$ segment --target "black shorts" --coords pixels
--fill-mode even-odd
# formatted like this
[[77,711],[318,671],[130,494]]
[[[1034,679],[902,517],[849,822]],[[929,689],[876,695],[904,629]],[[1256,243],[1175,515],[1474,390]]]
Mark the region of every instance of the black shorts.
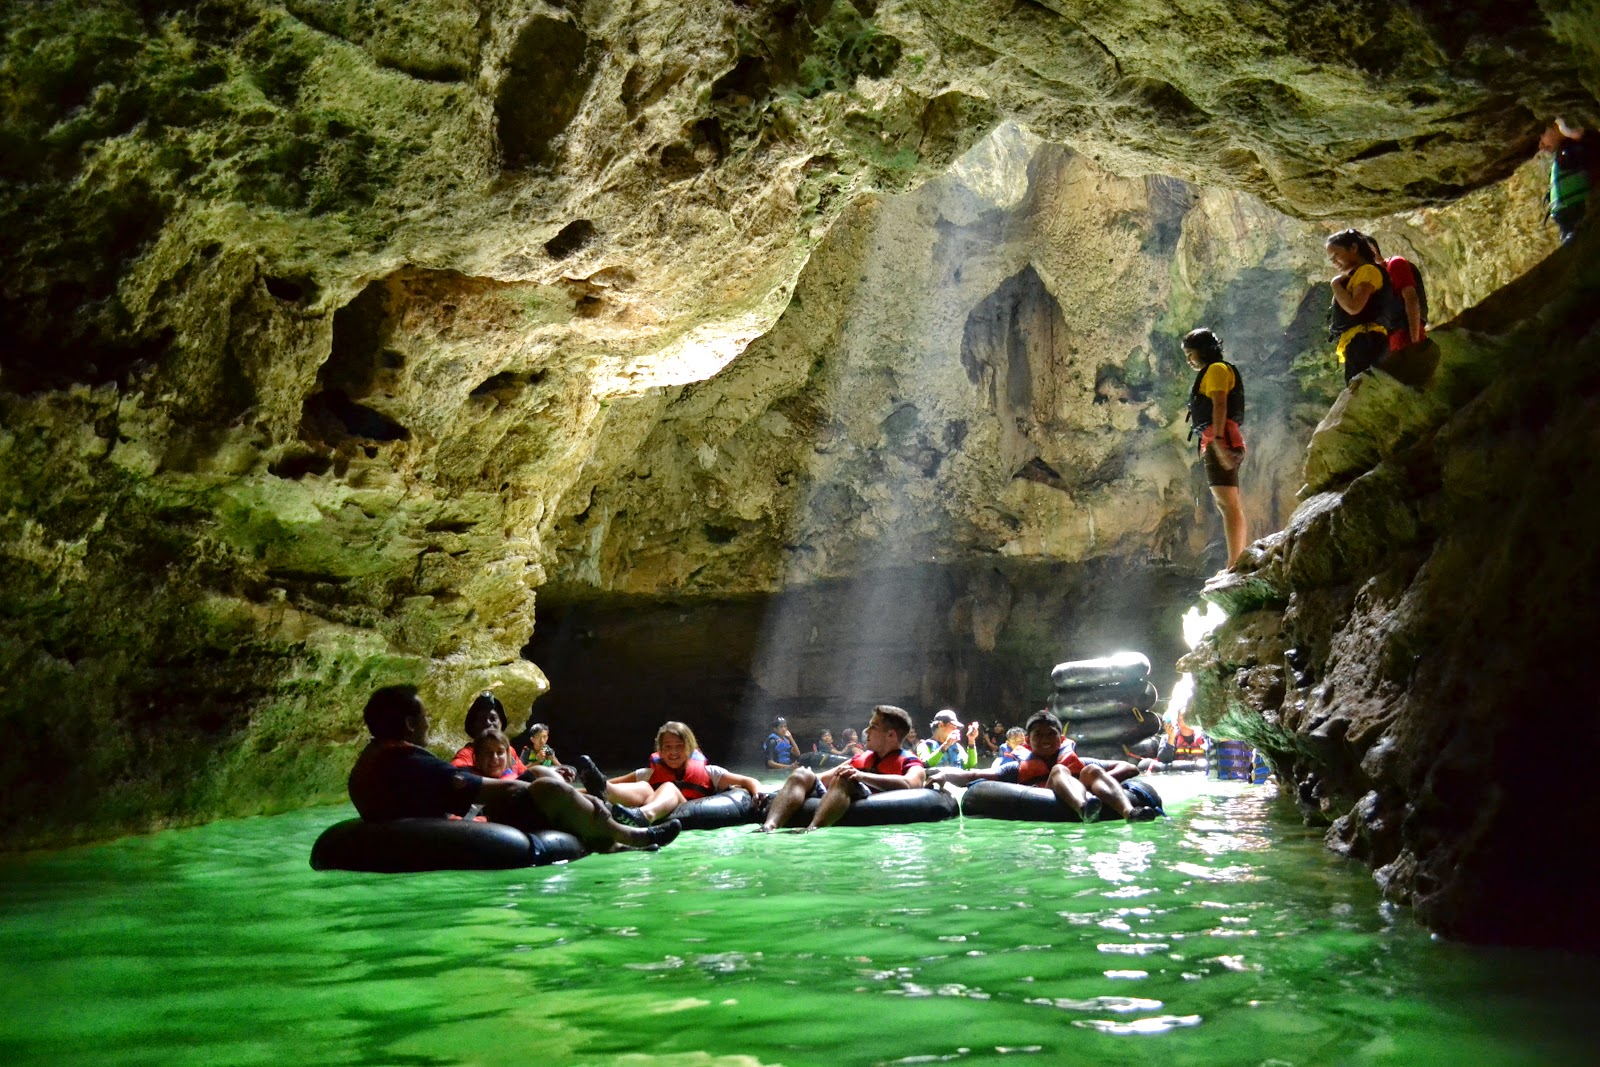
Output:
[[1360,333],[1350,340],[1345,349],[1344,377],[1347,383],[1357,375],[1378,365],[1389,352],[1389,342],[1387,333],[1380,330],[1371,330]]
[[[852,800],[861,800],[872,794],[873,790],[861,783],[857,782],[852,784],[850,793]],[[819,779],[814,784],[809,795],[811,798],[820,799],[826,794],[826,788]]]
[[489,821],[513,826],[530,834],[557,828],[535,803],[527,790],[520,790],[508,795],[499,795],[484,804],[484,815]]
[[1243,455],[1239,456],[1241,463],[1237,464],[1230,470],[1223,467],[1216,457],[1215,450],[1208,446],[1202,451],[1202,458],[1208,485],[1213,487],[1224,486],[1239,487],[1239,468],[1242,463]]

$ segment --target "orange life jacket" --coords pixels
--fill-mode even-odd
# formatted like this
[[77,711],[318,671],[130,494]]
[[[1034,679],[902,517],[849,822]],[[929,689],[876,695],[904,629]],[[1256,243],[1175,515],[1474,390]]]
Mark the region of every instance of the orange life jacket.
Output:
[[649,785],[659,785],[670,782],[676,785],[685,798],[691,800],[712,795],[715,791],[704,756],[697,751],[689,757],[682,771],[675,771],[664,762],[658,753],[651,753]]

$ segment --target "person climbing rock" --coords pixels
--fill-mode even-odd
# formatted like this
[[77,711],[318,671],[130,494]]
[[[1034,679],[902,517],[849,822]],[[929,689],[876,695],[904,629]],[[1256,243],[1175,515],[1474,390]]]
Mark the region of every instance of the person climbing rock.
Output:
[[1586,213],[1586,204],[1592,182],[1592,168],[1600,159],[1591,161],[1589,147],[1585,141],[1583,128],[1569,125],[1559,116],[1544,132],[1539,142],[1540,151],[1552,153],[1550,185],[1547,196],[1549,217],[1557,226],[1562,244],[1570,243]]
[[1331,280],[1333,298],[1329,335],[1336,343],[1336,353],[1344,368],[1345,381],[1349,383],[1362,373],[1376,366],[1389,351],[1388,324],[1396,319],[1394,291],[1387,272],[1377,260],[1365,235],[1354,229],[1348,229],[1328,237],[1326,244],[1329,261],[1341,272]]
[[1223,359],[1222,343],[1210,329],[1200,328],[1189,332],[1181,342],[1186,361],[1197,373],[1191,390],[1187,417],[1191,425],[1191,437],[1198,432],[1200,454],[1214,502],[1223,521],[1227,552],[1227,567],[1231,567],[1243,551],[1247,537],[1247,525],[1240,494],[1239,471],[1246,448],[1240,425],[1244,417],[1245,401],[1242,379],[1236,367]]

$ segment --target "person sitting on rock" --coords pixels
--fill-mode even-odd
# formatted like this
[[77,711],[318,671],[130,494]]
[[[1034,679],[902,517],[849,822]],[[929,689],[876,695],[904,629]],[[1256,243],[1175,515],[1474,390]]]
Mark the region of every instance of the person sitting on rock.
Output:
[[800,764],[801,749],[789,729],[786,718],[778,717],[773,720],[772,728],[764,744],[764,753],[767,769],[791,770]]
[[676,820],[646,829],[626,826],[613,820],[603,800],[588,797],[560,780],[544,778],[529,782],[505,778],[487,778],[444,761],[425,749],[431,722],[414,686],[399,685],[378,689],[368,700],[362,715],[372,738],[355,763],[348,782],[349,795],[363,820],[384,821],[405,818],[441,818],[464,815],[477,803],[483,804],[486,818],[530,832],[555,829],[574,835],[592,852],[644,848],[670,843],[682,828]]
[[[977,765],[978,756],[976,741],[979,725],[975,722],[964,727],[954,710],[945,709],[937,713],[930,725],[932,738],[921,743],[917,749],[917,755],[929,770],[942,767],[971,769]],[[967,745],[960,744],[965,729]]]
[[1064,738],[1061,721],[1054,713],[1043,709],[1030,717],[1025,727],[1028,743],[1027,755],[1020,761],[985,770],[940,770],[931,775],[930,784],[964,786],[977,781],[1000,781],[1029,786],[1043,786],[1055,794],[1057,801],[1078,814],[1082,822],[1096,822],[1104,809],[1128,821],[1148,821],[1160,813],[1150,807],[1135,807],[1122,788],[1120,779],[1138,774],[1136,767],[1123,761],[1108,763],[1085,761],[1076,755],[1073,744]]
[[1340,271],[1331,281],[1333,299],[1329,336],[1336,340],[1336,355],[1343,364],[1346,383],[1350,383],[1359,375],[1377,366],[1389,350],[1388,323],[1391,319],[1392,285],[1384,267],[1377,262],[1365,235],[1353,228],[1329,236],[1325,243],[1330,262]]
[[865,735],[866,749],[849,762],[819,774],[807,768],[797,768],[773,795],[766,816],[757,832],[767,833],[785,826],[813,795],[821,800],[806,830],[819,830],[840,821],[853,802],[884,791],[921,788],[927,775],[922,761],[902,747],[904,738],[911,732],[911,718],[905,710],[891,705],[875,706]]
[[[462,728],[470,741],[453,755],[451,762],[455,767],[474,768],[476,761],[476,745],[479,738],[488,730],[503,732],[506,726],[506,714],[503,704],[492,692],[484,691],[476,696],[467,711]],[[524,775],[526,768],[513,749],[511,757],[512,778]]]
[[602,795],[613,804],[613,813],[620,821],[648,826],[665,818],[687,801],[707,797],[732,788],[743,789],[754,798],[760,795],[760,784],[754,779],[708,763],[690,727],[681,722],[668,721],[658,731],[648,766],[606,781],[588,757],[580,757],[578,770],[586,789],[593,795]]
[[1244,417],[1244,388],[1238,369],[1223,358],[1222,342],[1210,329],[1194,329],[1183,338],[1182,348],[1186,361],[1197,374],[1191,390],[1187,417],[1191,424],[1191,434],[1198,433],[1200,455],[1214,503],[1223,521],[1228,567],[1232,567],[1246,546],[1247,524],[1240,495],[1239,470],[1246,448],[1240,427]]

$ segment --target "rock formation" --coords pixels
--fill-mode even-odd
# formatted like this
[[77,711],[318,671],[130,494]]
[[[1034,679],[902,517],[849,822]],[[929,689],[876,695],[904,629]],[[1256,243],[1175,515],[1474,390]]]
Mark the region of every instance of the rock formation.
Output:
[[[418,681],[446,728],[473,689],[492,684],[519,710],[547,688],[537,659],[525,659],[538,589],[580,631],[585,603],[627,616],[687,598],[730,612],[794,593],[827,618],[864,576],[917,574],[932,608],[906,629],[967,660],[895,682],[907,693],[1011,685],[973,663],[997,649],[1019,663],[1065,633],[1100,640],[1165,616],[1210,563],[1211,521],[1174,416],[1186,384],[1172,341],[1202,319],[1219,328],[1252,373],[1251,521],[1262,530],[1285,522],[1299,478],[1297,453],[1338,384],[1320,348],[1320,235],[1357,221],[1427,265],[1437,319],[1472,306],[1549,250],[1537,220],[1538,172],[1518,169],[1549,113],[1592,104],[1597,59],[1587,16],[1559,0],[1462,13],[1445,4],[1072,4],[1002,0],[742,0],[698,5],[526,0],[7,0],[0,77],[0,348],[0,721],[7,731],[0,811],[11,844],[302,802],[339,793],[362,695],[385,681]],[[1102,626],[1041,592],[1074,589],[1085,603],[1133,588],[1159,589],[1143,616]],[[797,662],[754,653],[754,682],[773,700],[804,691]]]
[[1442,363],[1427,388],[1415,390],[1382,373],[1340,399],[1311,439],[1303,500],[1285,528],[1252,548],[1236,570],[1209,583],[1206,594],[1231,615],[1182,665],[1197,673],[1196,717],[1267,750],[1281,780],[1328,829],[1330,846],[1372,864],[1388,896],[1414,905],[1424,922],[1461,938],[1597,948],[1600,934],[1584,894],[1587,830],[1600,806],[1584,777],[1569,771],[1600,739],[1587,652],[1600,617],[1595,551],[1584,531],[1596,518],[1583,488],[1597,463],[1597,285],[1592,233],[1438,331]]

